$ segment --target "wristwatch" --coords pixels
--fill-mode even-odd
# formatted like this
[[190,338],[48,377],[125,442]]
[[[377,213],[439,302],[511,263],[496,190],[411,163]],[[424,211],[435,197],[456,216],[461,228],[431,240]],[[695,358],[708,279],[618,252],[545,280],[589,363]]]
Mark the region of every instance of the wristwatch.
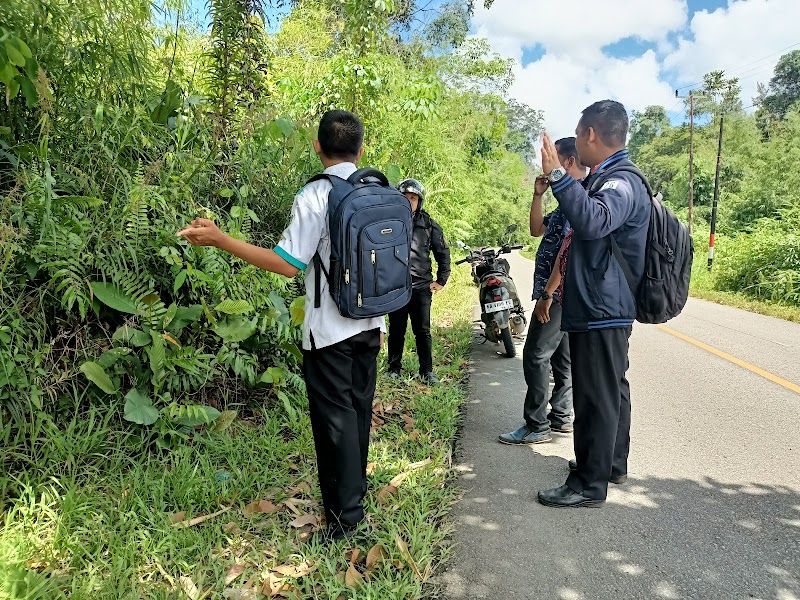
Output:
[[551,295],[545,291],[543,291],[539,299],[546,300],[550,300],[552,299],[552,295]]
[[552,184],[557,182],[561,179],[566,175],[566,170],[562,167],[557,167],[551,171],[551,172],[547,177],[548,181]]

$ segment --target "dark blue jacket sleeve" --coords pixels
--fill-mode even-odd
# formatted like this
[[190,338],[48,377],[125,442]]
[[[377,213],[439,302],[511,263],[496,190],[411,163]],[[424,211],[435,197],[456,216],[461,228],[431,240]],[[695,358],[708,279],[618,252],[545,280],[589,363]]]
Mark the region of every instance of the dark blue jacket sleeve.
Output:
[[553,193],[576,235],[583,239],[600,239],[607,236],[626,222],[634,209],[634,194],[630,182],[621,178],[612,178],[604,184],[602,189],[590,197],[586,190],[572,176],[568,175],[551,187]]

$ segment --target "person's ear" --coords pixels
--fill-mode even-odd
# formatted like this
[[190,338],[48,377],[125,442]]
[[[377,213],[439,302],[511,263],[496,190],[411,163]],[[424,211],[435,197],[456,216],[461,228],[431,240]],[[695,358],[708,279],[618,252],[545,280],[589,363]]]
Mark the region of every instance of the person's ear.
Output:
[[359,150],[359,151],[356,158],[356,164],[360,161],[362,157],[364,152],[364,148],[362,146]]
[[312,144],[315,152],[318,155],[322,155],[322,149],[319,140],[314,140]]
[[590,143],[595,143],[597,140],[597,136],[596,132],[593,127],[588,127],[587,132],[587,142]]

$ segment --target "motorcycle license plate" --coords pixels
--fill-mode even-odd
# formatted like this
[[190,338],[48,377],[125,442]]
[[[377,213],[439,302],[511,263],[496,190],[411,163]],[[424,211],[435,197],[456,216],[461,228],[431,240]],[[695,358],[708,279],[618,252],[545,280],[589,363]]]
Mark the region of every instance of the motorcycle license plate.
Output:
[[507,309],[511,309],[515,306],[512,300],[504,300],[502,301],[494,302],[485,304],[484,308],[484,312],[488,313],[492,313]]

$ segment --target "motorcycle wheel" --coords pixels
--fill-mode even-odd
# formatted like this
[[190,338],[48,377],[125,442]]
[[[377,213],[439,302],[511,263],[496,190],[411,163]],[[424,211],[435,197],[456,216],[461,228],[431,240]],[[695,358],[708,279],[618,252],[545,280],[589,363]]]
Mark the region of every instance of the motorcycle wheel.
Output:
[[509,359],[515,357],[516,353],[516,349],[513,341],[511,332],[510,327],[506,327],[501,330],[502,339],[504,346],[506,355]]

